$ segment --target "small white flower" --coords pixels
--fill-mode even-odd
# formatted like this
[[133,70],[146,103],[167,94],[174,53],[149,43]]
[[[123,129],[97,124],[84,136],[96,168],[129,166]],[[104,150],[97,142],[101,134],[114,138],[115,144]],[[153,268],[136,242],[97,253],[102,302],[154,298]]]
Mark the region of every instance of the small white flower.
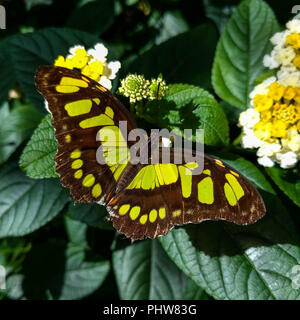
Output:
[[294,87],[300,86],[300,74],[296,67],[293,65],[290,65],[286,66],[282,66],[278,72],[277,71],[278,82],[286,86],[296,86]]
[[291,64],[293,59],[295,58],[296,54],[293,48],[291,47],[285,47],[287,48],[282,48],[282,49],[277,51],[274,55],[275,60],[280,64],[284,66]]
[[121,67],[121,63],[118,61],[112,61],[114,62],[109,62],[109,63],[104,65],[103,75],[112,80],[113,79],[115,79],[117,73]]
[[273,69],[279,67],[279,64],[275,59],[273,54],[269,55],[268,54],[264,56],[263,61],[264,66],[270,68],[268,69]]
[[112,85],[110,80],[105,76],[101,76],[99,83],[104,87],[108,89],[109,91],[112,87]]
[[258,163],[263,166],[266,167],[273,167],[275,163],[272,159],[266,156],[262,157],[261,157],[257,159]]
[[74,56],[77,49],[85,49],[84,46],[78,45],[76,45],[74,46],[69,49],[70,55],[66,56],[69,58],[72,58]]
[[262,145],[262,140],[261,140],[255,136],[252,129],[244,128],[243,133],[243,135],[241,139],[241,145],[243,148],[247,148],[251,149],[260,147],[261,143]]
[[238,125],[242,127],[253,128],[256,123],[259,122],[260,118],[260,114],[257,110],[253,108],[250,108],[240,114],[239,120],[239,124]]
[[272,36],[270,40],[273,45],[279,48],[279,47],[283,47],[285,44],[286,37],[289,33],[289,31],[285,30],[286,31],[276,33]]
[[298,160],[297,154],[295,152],[289,151],[288,152],[282,153],[277,153],[276,158],[276,160],[280,163],[280,167],[284,169],[293,168],[296,164]]
[[162,137],[161,145],[164,147],[170,147],[172,145],[172,141],[168,138],[164,137]]
[[300,135],[296,129],[289,129],[287,133],[287,138],[281,140],[283,147],[291,151],[296,152],[300,151]]
[[257,156],[259,157],[263,157],[265,156],[270,157],[272,156],[281,150],[281,145],[277,142],[278,143],[273,143],[263,142],[261,146],[259,148],[257,152]]
[[109,78],[109,79],[113,79],[115,78],[117,73],[121,67],[121,63],[118,61],[112,61],[114,62],[109,62],[108,64],[108,68],[111,69],[111,74]]
[[106,62],[106,57],[108,53],[108,49],[101,43],[99,43],[94,46],[94,49],[89,49],[87,52],[87,54],[93,56],[93,58],[102,62]]
[[293,33],[300,33],[300,20],[298,19],[293,19],[288,22],[287,22],[286,26],[292,34]]

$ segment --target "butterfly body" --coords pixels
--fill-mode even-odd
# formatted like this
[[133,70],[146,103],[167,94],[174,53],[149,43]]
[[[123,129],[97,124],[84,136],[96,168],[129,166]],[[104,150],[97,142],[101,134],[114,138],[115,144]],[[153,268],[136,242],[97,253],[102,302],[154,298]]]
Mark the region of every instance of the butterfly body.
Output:
[[[52,115],[52,120],[59,149],[55,157],[56,169],[64,186],[70,189],[71,194],[77,202],[102,202],[107,206],[113,225],[117,230],[133,240],[142,239],[146,237],[152,238],[167,234],[174,226],[190,223],[198,223],[205,220],[225,220],[240,224],[247,224],[255,222],[265,214],[265,207],[262,199],[256,189],[240,174],[220,160],[204,155],[204,170],[195,176],[193,172],[200,164],[195,161],[174,164],[175,154],[183,151],[170,148],[171,157],[169,163],[151,163],[151,155],[147,164],[132,164],[129,151],[135,141],[129,141],[125,138],[137,125],[127,109],[111,93],[94,81],[72,70],[51,66],[43,66],[36,72],[36,85],[47,101]],[[119,121],[127,121],[127,131],[123,132],[119,126]],[[105,162],[101,165],[96,157],[101,154]],[[109,138],[112,131],[118,137],[118,141]],[[113,151],[118,159],[117,163],[112,161]],[[163,153],[163,148],[157,148],[157,154]],[[148,150],[150,141],[142,147]]]

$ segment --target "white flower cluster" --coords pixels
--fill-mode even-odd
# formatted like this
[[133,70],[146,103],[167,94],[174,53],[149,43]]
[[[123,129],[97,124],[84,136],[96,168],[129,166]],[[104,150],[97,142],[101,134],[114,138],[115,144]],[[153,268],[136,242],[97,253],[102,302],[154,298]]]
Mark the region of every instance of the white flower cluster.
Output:
[[[90,64],[96,61],[100,61],[103,65],[103,72],[100,79],[99,83],[106,88],[110,90],[112,87],[111,80],[115,79],[117,73],[121,67],[121,63],[118,61],[114,61],[108,62],[107,60],[108,50],[102,43],[98,43],[93,48],[86,51],[87,55],[87,56],[91,57],[91,59],[88,64]],[[79,45],[72,47],[69,50],[70,54],[66,57],[70,59],[71,59],[76,55],[76,51],[77,49],[81,49],[85,50],[86,49],[82,46]]]
[[252,104],[252,107],[248,109],[240,114],[238,126],[242,128],[243,134],[241,140],[242,148],[257,149],[258,163],[263,166],[267,167],[271,167],[278,163],[280,167],[286,169],[294,167],[300,158],[300,135],[297,129],[288,129],[286,138],[280,139],[275,139],[273,138],[266,141],[257,137],[254,133],[254,126],[261,120],[261,116],[260,112],[253,108],[253,97],[257,94],[262,94],[267,95],[269,85],[277,80],[275,77],[270,77],[254,88],[250,95]]
[[297,52],[294,48],[295,46],[292,47],[287,40],[287,37],[300,34],[300,20],[296,19],[293,19],[286,24],[286,29],[273,35],[273,36],[270,40],[274,47],[270,54],[265,55],[263,59],[263,64],[270,69],[280,68],[277,73],[277,81],[282,84],[286,86],[291,86],[300,87],[300,74],[299,70],[300,64],[300,56],[297,62]]
[[[254,88],[250,94],[251,106],[252,107],[241,113],[238,124],[242,129],[243,134],[241,140],[241,144],[243,148],[257,149],[258,163],[263,166],[267,167],[271,167],[278,163],[281,167],[286,169],[294,167],[300,159],[300,121],[296,119],[293,123],[293,117],[300,120],[300,104],[298,100],[300,93],[300,20],[294,19],[287,23],[284,31],[276,33],[270,40],[274,47],[270,54],[264,56],[263,60],[263,64],[270,69],[276,69],[276,75],[268,78]],[[293,108],[293,112],[288,108]]]

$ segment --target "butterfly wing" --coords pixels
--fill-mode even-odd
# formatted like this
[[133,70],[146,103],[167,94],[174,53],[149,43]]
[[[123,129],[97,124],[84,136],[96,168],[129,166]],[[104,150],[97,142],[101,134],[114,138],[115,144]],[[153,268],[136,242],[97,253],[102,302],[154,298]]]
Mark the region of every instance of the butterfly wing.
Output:
[[[52,123],[55,129],[55,135],[58,142],[58,150],[55,158],[56,170],[60,175],[61,183],[70,189],[71,194],[77,202],[97,202],[101,199],[106,199],[114,192],[116,185],[127,165],[128,159],[122,164],[110,161],[112,151],[116,152],[117,160],[128,154],[128,146],[124,137],[125,133],[120,130],[118,126],[119,121],[127,121],[127,128],[128,132],[136,127],[135,121],[125,107],[110,92],[93,80],[73,70],[52,66],[43,66],[38,69],[35,79],[37,89],[46,99],[52,115]],[[100,165],[96,158],[97,150],[102,146],[106,162]],[[115,134],[115,139],[111,137],[111,132]]]
[[181,225],[189,223],[198,223],[205,220],[225,220],[243,225],[252,223],[264,216],[266,210],[262,199],[257,190],[240,174],[220,160],[204,156],[204,169],[200,175],[192,175],[188,173],[197,166],[197,162],[178,165],[173,163],[165,164],[144,165],[137,173],[131,182],[109,202],[113,225],[117,230],[133,240],[142,239],[146,237],[155,238],[166,233],[176,225]]

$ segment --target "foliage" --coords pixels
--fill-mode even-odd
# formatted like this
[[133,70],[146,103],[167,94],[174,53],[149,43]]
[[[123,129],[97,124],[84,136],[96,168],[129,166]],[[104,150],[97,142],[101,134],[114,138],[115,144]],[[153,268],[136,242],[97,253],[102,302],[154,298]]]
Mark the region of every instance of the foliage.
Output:
[[[276,167],[267,170],[257,165],[252,154],[237,147],[235,139],[241,134],[235,123],[239,113],[249,105],[249,92],[265,72],[261,59],[270,49],[269,39],[279,28],[277,17],[282,24],[286,19],[281,2],[260,0],[226,1],[205,0],[201,12],[195,11],[189,1],[106,0],[74,1],[40,0],[36,1],[18,1],[16,8],[6,4],[8,29],[0,31],[0,234],[0,262],[7,270],[7,290],[0,292],[0,299],[109,299],[300,299],[300,292],[292,286],[294,265],[300,265],[300,221],[299,217],[300,181],[299,168],[286,170]],[[155,127],[181,130],[185,128],[205,129],[205,148],[207,152],[223,160],[242,173],[258,188],[266,203],[267,214],[261,221],[249,226],[238,226],[224,222],[204,222],[200,224],[175,228],[167,236],[154,240],[144,240],[133,244],[116,233],[108,220],[105,207],[95,204],[76,204],[59,182],[54,160],[57,147],[50,116],[45,108],[43,99],[34,86],[34,75],[38,66],[53,63],[59,54],[66,55],[72,45],[83,45],[88,48],[99,42],[104,42],[109,49],[109,56],[122,62],[122,66],[119,77],[123,78],[129,73],[143,74],[147,78],[162,76],[170,87],[162,100],[148,102],[136,111],[135,117],[140,126],[146,129]],[[119,79],[114,79],[113,91],[118,87]]]

